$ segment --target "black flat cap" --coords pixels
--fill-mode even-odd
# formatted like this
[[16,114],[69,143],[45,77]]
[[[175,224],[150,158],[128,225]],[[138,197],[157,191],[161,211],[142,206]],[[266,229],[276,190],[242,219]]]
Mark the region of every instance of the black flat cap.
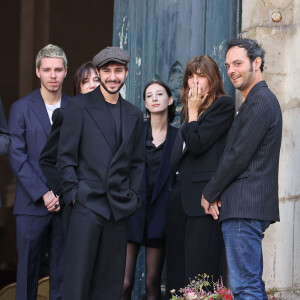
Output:
[[130,60],[130,55],[124,50],[118,47],[106,47],[106,48],[102,50],[96,55],[94,57],[92,61],[94,67],[99,68],[103,66],[109,62],[115,62],[119,63],[123,65],[127,64]]

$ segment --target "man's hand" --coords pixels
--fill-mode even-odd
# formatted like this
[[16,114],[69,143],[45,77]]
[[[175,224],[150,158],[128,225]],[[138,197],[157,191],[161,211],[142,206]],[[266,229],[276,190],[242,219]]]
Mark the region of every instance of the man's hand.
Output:
[[48,191],[45,195],[44,193],[43,200],[46,207],[49,212],[58,212],[60,209],[59,201],[59,197],[54,195],[54,194],[51,189],[51,191]]
[[219,217],[219,207],[221,207],[221,201],[215,200],[211,205],[204,197],[204,195],[202,195],[201,204],[204,209],[206,214],[211,214],[216,221]]

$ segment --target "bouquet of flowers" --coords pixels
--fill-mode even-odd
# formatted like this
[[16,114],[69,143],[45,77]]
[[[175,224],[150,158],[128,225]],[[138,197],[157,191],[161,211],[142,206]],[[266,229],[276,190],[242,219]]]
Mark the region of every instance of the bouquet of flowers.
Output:
[[171,300],[203,300],[218,299],[222,299],[233,300],[233,296],[231,290],[224,287],[223,283],[222,278],[217,282],[210,281],[209,275],[206,274],[202,275],[199,274],[194,280],[190,280],[190,283],[185,288],[181,288],[179,291],[171,290],[172,297]]

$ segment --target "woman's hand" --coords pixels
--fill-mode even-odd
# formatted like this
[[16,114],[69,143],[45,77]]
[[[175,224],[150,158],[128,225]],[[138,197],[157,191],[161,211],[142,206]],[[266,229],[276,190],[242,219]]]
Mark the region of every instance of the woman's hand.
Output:
[[188,96],[188,108],[189,122],[196,121],[198,120],[199,112],[200,107],[207,97],[207,94],[203,96],[202,95],[202,90],[200,85],[199,84],[198,86],[196,81],[194,81],[192,87],[189,91]]

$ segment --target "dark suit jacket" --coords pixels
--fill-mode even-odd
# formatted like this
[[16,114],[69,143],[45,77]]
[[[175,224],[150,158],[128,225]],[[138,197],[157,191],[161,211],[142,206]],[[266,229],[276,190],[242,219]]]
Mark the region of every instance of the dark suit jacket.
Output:
[[181,134],[182,138],[186,144],[186,149],[182,152],[182,139],[180,142],[180,135],[175,143],[174,150],[172,154],[172,166],[177,170],[180,181],[182,206],[186,215],[191,216],[199,216],[206,215],[201,205],[201,200],[202,192],[205,186],[217,169],[219,162],[225,143],[228,132],[234,119],[235,107],[234,99],[224,96],[217,99],[205,113],[196,121],[184,124],[181,129]]
[[[3,105],[0,96],[0,156],[1,156],[7,153],[9,144],[10,144],[10,136],[6,121],[5,113]],[[2,207],[1,198],[0,199],[0,207]]]
[[1,156],[7,153],[9,144],[10,144],[10,136],[8,128],[6,121],[5,113],[1,98],[0,99],[0,156]]
[[[174,172],[171,171],[170,162],[170,157],[174,142],[178,133],[178,129],[168,125],[168,129],[158,173],[150,205],[147,209],[147,201],[146,172],[144,172],[141,188],[141,193],[142,205],[134,215],[130,219],[128,233],[128,239],[137,242],[142,242],[145,223],[146,221],[148,225],[148,238],[165,238],[165,216],[166,204],[172,188],[174,180]],[[150,123],[146,122],[144,125],[144,146],[145,148],[147,134]]]
[[58,147],[60,136],[60,130],[63,122],[63,118],[64,108],[59,108],[54,111],[52,116],[52,120],[53,124],[52,125],[51,132],[48,137],[47,141],[41,153],[39,160],[39,165],[47,181],[49,187],[53,190],[54,194],[62,196],[63,190],[57,166]]
[[241,107],[229,133],[228,138],[220,164],[216,173],[203,191],[205,198],[210,202],[212,202],[221,196],[222,205],[220,217],[220,221],[230,218],[246,218],[264,220],[268,220],[272,222],[279,220],[278,190],[278,169],[282,130],[282,116],[280,107],[277,98],[269,89],[265,81],[261,81],[252,88]]
[[[51,125],[47,111],[39,89],[38,89],[15,102],[11,105],[9,119],[9,129],[11,136],[11,143],[8,154],[11,167],[14,174],[17,180],[17,187],[15,197],[14,210],[14,214],[31,215],[46,215],[48,212],[42,201],[42,197],[49,189],[46,180],[39,167],[38,162],[40,154],[45,144],[51,129]],[[65,106],[69,98],[66,94],[62,94],[61,107]]]
[[144,162],[143,137],[143,115],[139,109],[119,96],[121,104],[122,143],[118,148],[115,137],[115,128],[100,88],[89,93],[75,96],[65,110],[63,123],[61,129],[58,153],[58,167],[62,178],[64,193],[64,202],[70,206],[72,199],[78,201],[83,205],[104,217],[109,218],[112,214],[115,221],[130,215],[136,211],[139,203],[139,190],[143,172]]

